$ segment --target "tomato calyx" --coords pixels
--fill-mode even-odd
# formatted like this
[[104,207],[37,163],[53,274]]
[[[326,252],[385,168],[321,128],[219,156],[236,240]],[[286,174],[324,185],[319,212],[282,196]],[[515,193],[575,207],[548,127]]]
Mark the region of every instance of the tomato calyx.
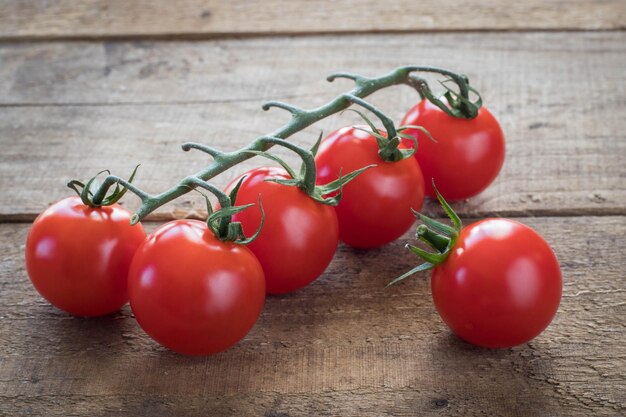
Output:
[[344,186],[366,170],[372,168],[377,165],[369,165],[351,172],[345,175],[340,174],[338,179],[323,185],[316,185],[317,173],[315,159],[316,154],[322,139],[322,133],[320,133],[318,139],[310,150],[304,149],[292,143],[280,138],[268,136],[261,138],[262,141],[270,144],[282,146],[295,152],[302,160],[302,164],[298,173],[279,157],[264,151],[244,151],[247,153],[264,157],[280,164],[285,170],[291,178],[287,179],[268,178],[264,181],[272,182],[287,186],[296,186],[317,202],[326,205],[334,206],[338,205],[341,199],[343,186]]
[[[374,106],[356,97],[350,97],[354,102],[366,108],[379,117],[384,127],[385,134],[381,134],[380,129],[376,128],[372,121],[364,114],[360,111],[353,109],[348,109],[345,111],[351,111],[359,115],[368,125],[370,129],[354,126],[354,129],[362,131],[371,135],[376,139],[379,149],[378,154],[383,161],[388,162],[397,162],[411,157],[416,153],[418,146],[417,138],[402,131],[409,129],[415,129],[421,131],[431,140],[435,141],[427,130],[421,126],[409,125],[396,128],[392,120]],[[401,143],[402,139],[412,140],[414,144],[413,148],[403,149],[397,148]]]
[[404,246],[425,262],[391,281],[387,287],[399,282],[418,272],[429,270],[442,263],[445,262],[456,243],[462,228],[462,222],[458,216],[436,188],[433,180],[433,188],[442,207],[452,222],[452,226],[437,221],[413,210],[412,210],[416,217],[424,223],[418,226],[416,232],[416,238],[431,247],[435,252],[430,252],[416,246],[409,244]]
[[[479,92],[470,85],[468,77],[464,74],[460,74],[444,69],[432,67],[425,67],[418,69],[422,71],[438,73],[449,77],[440,83],[446,91],[439,97],[434,94],[425,80],[413,74],[408,77],[408,83],[416,89],[420,95],[422,99],[426,99],[450,116],[457,118],[472,119],[476,117],[482,105],[482,98]],[[450,82],[456,84],[458,91],[448,86]],[[472,93],[477,97],[473,102],[470,98],[470,93]]]
[[103,170],[99,172],[85,183],[77,180],[72,180],[67,183],[68,187],[76,192],[83,203],[87,206],[94,208],[113,205],[121,199],[128,190],[127,186],[131,184],[135,176],[140,165],[137,165],[126,182],[120,179],[115,182],[116,187],[111,194],[103,196],[103,198],[97,198],[96,195],[97,191],[100,187],[100,183],[97,181],[97,177],[104,173],[110,174],[110,170]]
[[[261,214],[261,218],[259,226],[254,234],[250,237],[246,237],[241,223],[232,221],[232,216],[255,205],[256,204],[248,204],[240,206],[233,206],[232,202],[236,201],[237,195],[245,176],[243,176],[238,182],[228,196],[221,190],[197,177],[189,177],[183,182],[185,186],[194,189],[202,194],[205,199],[207,208],[208,215],[206,223],[211,232],[221,241],[229,241],[237,244],[246,245],[254,241],[259,235],[263,227],[265,220],[265,214],[259,194],[258,203]],[[216,196],[221,207],[217,210],[213,210],[212,205],[207,195],[197,189],[200,188],[205,189]]]

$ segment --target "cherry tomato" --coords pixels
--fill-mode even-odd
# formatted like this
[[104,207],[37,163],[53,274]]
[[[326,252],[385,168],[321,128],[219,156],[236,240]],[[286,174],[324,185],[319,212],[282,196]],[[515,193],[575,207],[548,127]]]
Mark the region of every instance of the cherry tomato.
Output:
[[265,283],[261,266],[253,254],[244,246],[229,242],[219,241],[205,223],[195,220],[179,220],[164,224],[148,237],[138,249],[131,266],[128,285],[131,307],[140,326],[157,342],[176,352],[191,355],[207,355],[222,351],[235,344],[247,334],[258,319],[264,303]]
[[334,132],[322,141],[316,159],[318,184],[325,184],[337,179],[341,173],[345,174],[372,164],[377,165],[361,174],[343,187],[341,201],[335,208],[339,222],[339,239],[349,245],[360,248],[375,248],[391,242],[405,233],[415,221],[411,208],[417,211],[421,209],[424,197],[424,180],[419,166],[415,159],[411,157],[397,162],[385,162],[378,154],[379,148],[375,137],[354,127],[345,127]]
[[130,226],[131,212],[116,204],[99,208],[92,208],[83,204],[79,197],[70,197],[56,203],[42,212],[34,222],[27,237],[25,255],[28,274],[37,291],[48,301],[55,306],[75,316],[100,316],[116,311],[128,301],[127,288],[128,270],[135,251],[146,236],[141,224]]
[[[436,197],[431,182],[433,178],[440,192],[449,201],[462,200],[476,195],[488,187],[498,175],[505,157],[505,147],[504,136],[499,124],[493,115],[483,105],[474,119],[463,119],[450,116],[427,100],[422,100],[407,113],[402,121],[401,125],[416,125],[424,127],[436,141],[435,143],[422,132],[410,128],[404,132],[417,137],[419,145],[415,155],[426,180],[426,194],[431,197]],[[414,142],[405,139],[406,146],[414,146]]]
[[[291,178],[283,168],[262,167],[246,172],[229,184],[227,191],[231,190],[241,177],[245,176],[236,199],[236,206],[258,202],[259,194],[265,213],[264,225],[258,238],[248,245],[261,264],[265,273],[268,294],[282,294],[297,290],[309,284],[322,274],[332,259],[338,244],[338,221],[333,207],[319,203],[295,186],[289,186],[266,181],[268,179],[287,179]],[[261,217],[260,211],[250,208],[234,215],[233,221],[241,222],[246,235],[252,235],[260,225]]]
[[444,321],[457,335],[471,343],[490,348],[505,348],[525,343],[540,334],[552,320],[560,303],[562,284],[560,269],[556,256],[542,237],[529,227],[515,221],[503,219],[487,219],[473,224],[463,229],[454,247],[445,262],[435,267],[432,274],[432,294],[437,310]]

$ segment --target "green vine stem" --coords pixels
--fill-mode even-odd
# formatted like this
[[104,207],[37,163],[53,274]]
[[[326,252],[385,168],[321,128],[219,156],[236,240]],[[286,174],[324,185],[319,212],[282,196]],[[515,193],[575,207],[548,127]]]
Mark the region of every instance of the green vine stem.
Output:
[[[383,76],[371,78],[344,72],[334,73],[326,78],[330,83],[338,78],[346,78],[355,82],[354,88],[348,92],[340,95],[330,102],[315,109],[305,110],[286,103],[271,101],[264,104],[262,109],[267,110],[273,107],[284,109],[291,113],[291,120],[275,131],[258,138],[245,147],[232,152],[223,152],[207,146],[188,142],[181,147],[185,151],[196,149],[208,153],[214,158],[213,162],[200,171],[185,178],[172,188],[155,195],[148,194],[130,183],[114,175],[108,175],[93,195],[91,201],[96,206],[106,201],[109,188],[114,185],[121,185],[139,197],[142,204],[131,219],[131,223],[135,224],[153,211],[167,203],[189,192],[202,181],[203,183],[234,166],[252,158],[256,152],[265,152],[276,143],[268,138],[284,139],[325,118],[347,109],[351,104],[356,103],[367,108],[373,107],[361,99],[389,86],[405,84],[414,87],[423,95],[423,83],[417,83],[411,74],[415,72],[435,72],[449,77],[458,85],[461,97],[465,97],[469,94],[470,88],[465,77],[444,69],[420,66],[406,66],[398,68]],[[394,126],[385,126],[388,131],[396,132]]]
[[[448,87],[443,82],[442,84],[447,91],[444,95],[447,101],[444,101],[434,95],[425,80],[413,74],[409,76],[408,84],[414,87],[418,92],[421,98],[428,100],[450,116],[457,118],[473,119],[477,116],[479,110],[482,105],[482,99],[479,93],[469,85],[469,80],[467,76],[443,69],[434,67],[422,67],[419,71],[426,72],[432,72],[447,76],[449,80],[455,83],[459,89],[458,93]],[[474,93],[477,97],[476,101],[472,102],[469,96],[470,92]]]

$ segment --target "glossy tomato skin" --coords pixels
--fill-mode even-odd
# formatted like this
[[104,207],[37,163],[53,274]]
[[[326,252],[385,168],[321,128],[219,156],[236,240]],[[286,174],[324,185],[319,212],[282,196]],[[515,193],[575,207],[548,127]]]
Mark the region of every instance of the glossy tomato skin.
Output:
[[361,248],[373,248],[382,246],[396,239],[405,233],[415,221],[411,208],[417,211],[421,209],[424,197],[424,181],[418,162],[412,157],[396,162],[385,162],[378,154],[379,147],[374,136],[353,127],[345,127],[334,132],[322,141],[316,159],[318,184],[326,184],[337,179],[340,174],[346,174],[369,165],[375,165],[344,186],[340,203],[335,208],[339,223],[339,239],[350,246]]
[[56,203],[42,212],[34,222],[27,237],[25,255],[28,274],[37,291],[50,303],[72,315],[85,317],[100,316],[116,311],[128,301],[127,287],[128,271],[135,251],[145,238],[145,233],[141,224],[130,226],[131,213],[117,204],[99,208],[91,208],[83,204],[79,197],[70,197]]
[[[505,142],[503,133],[499,124],[495,118],[483,105],[480,109],[476,118],[469,120],[449,116],[427,100],[422,100],[406,113],[401,125],[416,125],[425,127],[437,142],[433,142],[422,132],[410,129],[404,132],[417,137],[419,146],[415,154],[425,179],[427,196],[436,197],[431,182],[433,178],[440,193],[449,201],[456,201],[466,199],[478,194],[488,187],[496,178],[503,164],[505,153]],[[406,146],[414,146],[414,141],[404,140]]]
[[[227,187],[228,192],[244,176],[236,201],[236,205],[257,204],[260,194],[265,214],[265,221],[259,237],[248,246],[258,259],[265,273],[268,294],[282,294],[291,292],[306,286],[320,276],[331,262],[338,244],[338,221],[333,207],[317,202],[297,187],[283,185],[266,181],[266,179],[289,179],[287,172],[283,168],[261,167],[244,173]],[[246,236],[252,235],[260,225],[261,215],[258,207],[252,207],[232,216],[233,220],[241,222]]]
[[235,344],[247,334],[258,319],[264,303],[265,283],[262,269],[254,255],[244,246],[218,240],[204,222],[193,220],[177,220],[165,224],[152,233],[138,249],[131,266],[128,285],[131,307],[140,326],[157,342],[178,353],[189,355],[210,355],[224,350]]
[[556,256],[542,237],[529,227],[515,221],[503,219],[487,219],[473,224],[463,229],[454,248],[445,262],[434,268],[432,275],[432,293],[437,310],[444,321],[456,335],[473,344],[491,348],[507,348],[527,342],[541,333],[552,320],[560,303],[562,287],[561,273]]

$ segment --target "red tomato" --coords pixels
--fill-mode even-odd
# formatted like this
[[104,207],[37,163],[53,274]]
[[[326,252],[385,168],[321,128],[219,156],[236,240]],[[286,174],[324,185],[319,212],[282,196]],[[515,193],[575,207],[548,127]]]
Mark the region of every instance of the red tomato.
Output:
[[[246,176],[241,185],[236,200],[238,206],[257,202],[260,194],[265,214],[265,222],[258,238],[247,246],[255,254],[262,266],[265,273],[268,294],[282,294],[297,290],[309,284],[322,274],[332,259],[338,244],[338,221],[333,207],[319,203],[297,187],[284,185],[266,181],[266,179],[291,179],[283,168],[261,167],[247,172],[231,182],[227,188],[228,193],[242,176]],[[252,207],[234,215],[233,221],[241,222],[246,235],[252,235],[260,225],[261,217],[260,211]]]
[[410,209],[420,211],[424,197],[424,180],[419,166],[414,158],[409,158],[396,162],[385,162],[378,154],[379,148],[375,137],[354,127],[345,127],[334,132],[322,141],[316,159],[318,184],[326,184],[337,179],[340,173],[345,174],[372,164],[378,165],[361,174],[343,187],[341,201],[335,208],[339,222],[339,239],[349,245],[361,248],[375,248],[391,242],[405,233],[414,222],[415,218]]
[[[449,201],[462,200],[476,195],[489,186],[497,176],[502,166],[505,155],[505,147],[504,136],[499,124],[492,114],[483,106],[476,117],[472,120],[451,117],[427,100],[422,100],[407,113],[402,121],[401,125],[416,125],[424,127],[437,142],[433,142],[422,132],[408,128],[404,133],[416,136],[419,144],[418,150],[415,155],[426,180],[426,194],[436,198],[431,182],[433,178],[440,192]],[[405,140],[406,146],[414,146],[413,141]]]
[[25,255],[28,274],[37,291],[48,301],[55,306],[73,315],[80,316],[100,316],[116,311],[128,301],[127,288],[128,270],[135,251],[146,236],[141,224],[130,226],[131,213],[117,204],[99,208],[91,208],[83,204],[79,197],[70,197],[56,203],[42,212],[33,223],[27,238]]
[[540,334],[552,320],[560,303],[562,284],[560,269],[555,255],[543,238],[529,227],[515,221],[503,219],[486,219],[464,228],[446,261],[434,268],[432,275],[432,293],[436,307],[445,323],[459,336],[471,343],[490,348],[505,348],[525,343]]
[[137,251],[130,269],[128,286],[131,307],[140,326],[157,342],[179,353],[191,355],[209,355],[226,349],[236,343],[248,333],[259,317],[265,298],[265,283],[262,269],[254,255],[244,246],[229,242],[219,241],[205,223],[195,220],[179,220],[164,224],[148,237]]

